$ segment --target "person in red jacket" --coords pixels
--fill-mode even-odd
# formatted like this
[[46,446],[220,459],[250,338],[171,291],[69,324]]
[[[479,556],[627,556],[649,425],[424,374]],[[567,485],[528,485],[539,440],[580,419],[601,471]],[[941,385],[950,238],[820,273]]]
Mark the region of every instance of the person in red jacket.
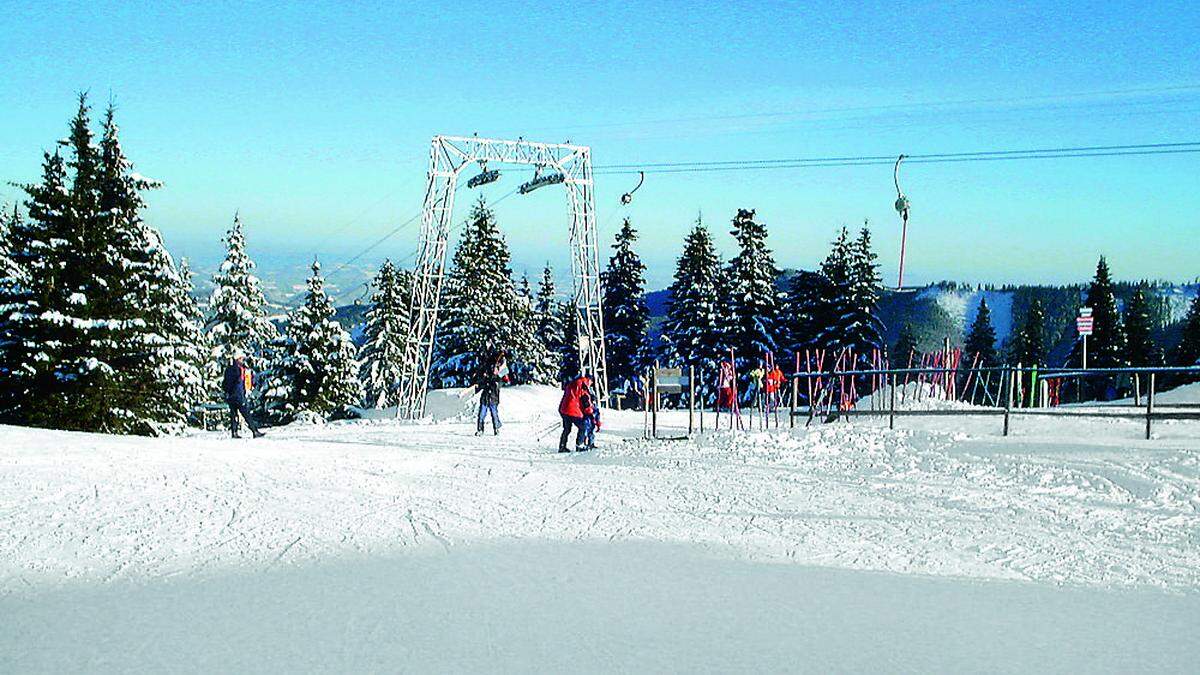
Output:
[[580,376],[566,383],[563,388],[563,396],[560,402],[559,411],[563,425],[558,451],[562,453],[569,452],[567,444],[573,426],[576,430],[576,451],[586,450],[586,441],[585,418],[591,413],[592,403],[587,376]]
[[777,409],[781,403],[781,390],[786,377],[779,365],[775,364],[773,368],[766,374],[766,389],[768,409]]

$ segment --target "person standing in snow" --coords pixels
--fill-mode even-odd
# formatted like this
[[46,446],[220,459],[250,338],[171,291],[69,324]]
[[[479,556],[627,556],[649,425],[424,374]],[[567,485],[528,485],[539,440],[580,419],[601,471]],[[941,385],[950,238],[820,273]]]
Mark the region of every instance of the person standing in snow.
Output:
[[480,395],[476,436],[483,435],[485,419],[490,414],[494,436],[498,435],[499,429],[502,425],[498,416],[499,394],[501,383],[507,381],[508,369],[504,353],[500,352],[492,359],[486,360],[476,379],[475,389]]
[[778,409],[781,405],[781,391],[785,378],[784,374],[777,362],[772,369],[765,375],[766,385],[767,403],[768,409],[773,410]]
[[566,383],[563,388],[564,392],[559,406],[559,410],[563,425],[558,452],[562,453],[569,452],[567,444],[573,426],[576,430],[576,451],[582,451],[587,449],[587,443],[586,416],[590,415],[592,407],[591,397],[587,376],[580,376]]
[[749,373],[749,385],[747,395],[748,403],[752,406],[757,407],[761,407],[763,402],[762,398],[764,378],[766,374],[763,363],[760,359],[757,364]]
[[[601,428],[600,409],[590,397],[585,395],[586,400],[581,400],[581,410],[584,414],[584,450],[595,450],[595,434]],[[589,375],[585,377],[590,392],[594,386],[594,379]]]
[[716,406],[717,412],[723,409],[728,409],[732,410],[734,406],[734,373],[733,364],[727,360],[720,363],[718,377],[718,398]]
[[253,422],[247,403],[247,396],[253,387],[253,374],[250,368],[246,366],[244,354],[240,351],[236,351],[225,370],[223,376],[223,391],[230,410],[230,427],[232,438],[240,438],[240,418],[244,417],[248,427],[255,439],[264,435]]

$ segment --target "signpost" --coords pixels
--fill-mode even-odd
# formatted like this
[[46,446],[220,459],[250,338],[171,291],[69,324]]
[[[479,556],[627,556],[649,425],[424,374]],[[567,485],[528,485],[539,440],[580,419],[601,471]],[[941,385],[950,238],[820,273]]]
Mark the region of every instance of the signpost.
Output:
[[1079,315],[1076,320],[1077,333],[1082,337],[1082,368],[1087,370],[1087,337],[1092,334],[1094,329],[1094,320],[1092,314],[1092,308],[1088,307],[1081,307]]
[[683,438],[690,437],[693,431],[694,395],[694,371],[690,367],[686,375],[681,368],[666,368],[658,367],[656,362],[655,366],[650,372],[650,380],[649,395],[646,402],[646,408],[650,415],[649,432],[649,438],[658,438],[657,429],[657,414],[661,406],[661,394],[682,394],[686,389],[689,393],[688,414],[688,435]]

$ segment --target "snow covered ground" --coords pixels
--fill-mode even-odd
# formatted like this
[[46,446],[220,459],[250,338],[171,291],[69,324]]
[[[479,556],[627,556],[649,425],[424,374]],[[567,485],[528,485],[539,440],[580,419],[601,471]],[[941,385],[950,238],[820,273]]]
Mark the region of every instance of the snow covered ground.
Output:
[[[707,434],[691,441],[642,441],[642,413],[608,413],[596,453],[557,455],[556,391],[524,386],[503,390],[501,436],[474,437],[470,397],[437,391],[429,404],[435,421],[415,425],[384,419],[274,429],[267,439],[232,441],[212,432],[176,439],[129,438],[0,427],[0,672],[138,670],[714,670],[1195,671],[1200,642],[1200,422],[1156,422],[1156,440],[1144,441],[1136,419],[1014,419],[1014,436],[1002,439],[997,417],[903,418],[894,432],[867,418],[794,431]],[[680,413],[660,426],[685,425]]]

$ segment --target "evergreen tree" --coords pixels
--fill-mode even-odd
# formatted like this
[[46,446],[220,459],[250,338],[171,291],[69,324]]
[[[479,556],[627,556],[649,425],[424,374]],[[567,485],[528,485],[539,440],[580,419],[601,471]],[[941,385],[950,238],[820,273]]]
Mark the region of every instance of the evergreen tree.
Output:
[[618,387],[642,368],[646,357],[649,312],[644,299],[644,266],[632,247],[638,235],[626,217],[613,245],[614,252],[602,277],[606,359],[608,379],[612,388]]
[[550,382],[563,379],[560,371],[565,351],[568,345],[566,323],[563,316],[563,307],[556,297],[556,288],[551,267],[547,264],[544,269],[538,286],[534,304],[534,312],[536,327],[535,335],[541,341],[544,358],[536,367],[538,381]]
[[1126,304],[1124,320],[1127,340],[1124,361],[1131,366],[1163,366],[1163,354],[1153,338],[1154,325],[1151,315],[1150,300],[1147,295],[1148,285],[1142,282],[1136,289]]
[[156,434],[180,430],[203,382],[196,367],[197,315],[188,303],[189,283],[178,273],[157,232],[141,219],[142,193],[158,185],[137,175],[122,151],[111,106],[104,117],[101,143],[93,142],[86,96],[82,96],[67,139],[70,161],[45,154],[42,183],[24,186],[29,220],[9,227],[5,244],[13,270],[0,286],[6,316],[0,327],[0,417],[18,423],[105,432]]
[[909,358],[918,350],[918,344],[917,339],[913,325],[909,322],[905,322],[902,327],[892,351],[890,355],[891,367],[896,368],[908,368],[910,364]]
[[240,218],[235,214],[233,224],[224,239],[226,250],[225,258],[213,277],[213,289],[208,302],[211,318],[209,324],[208,337],[212,348],[208,375],[212,382],[219,382],[219,375],[233,354],[240,352],[252,358],[261,355],[265,348],[279,333],[267,317],[265,297],[259,280],[254,274],[255,264],[246,251],[246,242]]
[[470,212],[462,238],[453,256],[452,267],[446,279],[442,303],[442,319],[431,376],[434,383],[442,387],[467,386],[472,383],[481,361],[496,351],[510,351],[510,375],[516,383],[533,381],[537,365],[547,360],[541,342],[532,333],[531,308],[521,298],[513,283],[508,248],[497,227],[493,213],[481,197]]
[[[1106,259],[1102,255],[1098,263],[1095,276],[1090,286],[1084,304],[1092,309],[1093,323],[1093,332],[1088,339],[1088,368],[1110,368],[1123,366],[1126,349],[1126,339]],[[1082,366],[1082,341],[1078,341],[1073,349],[1070,360],[1073,365]]]
[[997,365],[996,336],[991,320],[991,312],[984,297],[981,297],[975,317],[965,338],[964,351],[973,362],[978,354],[978,362],[980,367],[991,367]]
[[[1200,292],[1192,301],[1185,319],[1181,340],[1172,353],[1172,363],[1177,366],[1189,366],[1200,365]],[[1196,377],[1187,377],[1183,380],[1194,380]]]
[[779,293],[775,284],[779,274],[771,253],[766,244],[767,232],[765,226],[754,219],[755,210],[739,209],[733,221],[732,234],[739,245],[739,253],[729,264],[727,294],[721,295],[729,300],[727,313],[729,318],[728,339],[740,362],[751,363],[763,358],[764,354],[775,351],[780,330]]
[[71,244],[75,234],[72,224],[65,163],[59,154],[44,153],[41,183],[25,185],[27,218],[14,217],[8,221],[4,243],[10,266],[0,287],[0,419],[7,423],[52,425],[54,421],[52,407],[76,389],[75,379],[57,378],[58,365],[67,346],[82,333],[82,316],[73,321],[57,321],[57,316],[68,317],[62,310],[71,308],[66,299],[73,296],[78,268],[71,265]]
[[1041,300],[1033,299],[1030,304],[1021,327],[1011,344],[1010,363],[1026,366],[1040,365],[1045,361],[1046,353],[1044,333],[1045,329],[1045,315]]
[[824,328],[817,340],[818,345],[835,351],[848,350],[853,351],[855,365],[869,365],[873,350],[883,348],[883,328],[874,311],[881,290],[876,257],[871,248],[869,229],[864,225],[857,240],[851,240],[848,229],[843,227],[833,245],[830,253],[822,265],[822,272],[828,281],[827,291],[830,295],[821,302],[820,313]]
[[568,300],[559,304],[559,321],[563,327],[564,340],[559,355],[559,382],[563,382],[581,375],[583,369],[580,361],[579,340],[580,315],[573,301]]
[[107,242],[101,261],[105,266],[106,292],[98,295],[107,302],[96,303],[108,316],[116,319],[112,344],[106,344],[107,361],[117,369],[114,386],[103,403],[117,420],[120,430],[148,434],[174,433],[184,429],[191,407],[203,398],[205,384],[199,307],[191,296],[190,271],[177,268],[157,232],[143,221],[140,214],[145,205],[140,193],[160,185],[137,175],[122,149],[112,106],[106,111],[100,145],[99,184],[99,219],[103,223]]
[[667,361],[676,366],[695,366],[699,372],[715,373],[718,363],[726,356],[729,345],[724,330],[724,304],[720,279],[722,275],[721,264],[709,232],[698,219],[695,226],[686,238],[670,290],[670,297],[663,326],[663,337]]
[[303,304],[289,315],[285,334],[276,341],[268,377],[268,384],[264,402],[268,414],[281,421],[327,419],[362,400],[362,388],[357,378],[358,368],[353,344],[349,335],[334,318],[335,308],[326,293],[319,263],[314,262]]
[[797,353],[818,346],[818,340],[831,316],[829,300],[834,295],[829,280],[820,272],[801,270],[793,275],[789,281],[784,314],[787,331],[787,345],[790,352]]
[[395,388],[400,380],[407,337],[410,324],[409,306],[411,289],[411,276],[407,271],[397,270],[390,260],[385,260],[375,278],[370,308],[366,314],[363,345],[359,353],[360,367],[360,379],[363,384],[365,397],[364,404],[369,407],[385,408],[398,404]]

